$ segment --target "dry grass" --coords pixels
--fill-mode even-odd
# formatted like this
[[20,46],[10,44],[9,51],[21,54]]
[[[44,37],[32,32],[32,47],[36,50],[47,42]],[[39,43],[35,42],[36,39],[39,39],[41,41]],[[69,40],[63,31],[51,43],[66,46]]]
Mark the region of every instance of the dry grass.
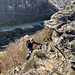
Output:
[[[5,52],[1,55],[0,56],[0,71],[3,72],[4,72],[10,69],[14,66],[18,66],[19,64],[21,64],[19,65],[24,64],[22,63],[26,61],[26,57],[28,53],[26,45],[27,38],[28,39],[32,37],[36,42],[41,43],[43,42],[45,38],[50,39],[50,37],[52,33],[53,32],[49,29],[45,29],[47,28],[43,29],[42,30],[37,32],[33,35],[29,37],[30,36],[26,37],[23,37],[19,40],[14,43],[10,43],[8,47],[7,47]],[[36,45],[36,47],[34,49],[38,47]],[[50,31],[50,35],[49,33]],[[48,38],[48,36],[49,36],[49,37]],[[35,46],[35,45],[34,44],[34,46]]]
[[36,63],[34,59],[29,62],[26,62],[25,68],[23,69],[25,69],[24,72],[27,72],[29,69],[34,68],[36,67]]
[[37,51],[34,53],[34,57],[35,56],[39,58],[43,57],[42,56],[42,52],[41,51]]
[[0,66],[3,66],[0,68],[1,72],[3,72],[13,67],[13,66],[17,66],[19,64],[17,63],[22,64],[24,61],[25,63],[27,53],[27,49],[25,45],[26,41],[24,40],[22,40],[22,37],[20,40],[14,43],[10,43],[8,47],[7,47],[5,52],[0,56],[0,60],[2,64]]
[[52,37],[53,30],[47,27],[45,27],[45,33],[46,37],[45,38],[49,41],[51,41],[52,40],[51,35]]
[[[36,42],[43,43],[43,41],[47,39],[47,41],[49,44],[52,39],[51,38],[53,31],[53,30],[47,27],[46,27],[40,31],[38,31],[32,36]],[[35,45],[34,44],[34,46],[35,46]],[[37,46],[36,47],[37,49]]]

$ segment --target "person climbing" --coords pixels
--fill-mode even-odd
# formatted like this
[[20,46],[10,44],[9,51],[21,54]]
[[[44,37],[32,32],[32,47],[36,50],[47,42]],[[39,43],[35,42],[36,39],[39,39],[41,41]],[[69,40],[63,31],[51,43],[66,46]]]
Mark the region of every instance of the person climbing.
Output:
[[31,54],[33,51],[33,44],[41,45],[41,44],[34,41],[32,37],[31,39],[28,39],[27,42],[27,47],[29,52],[28,55],[29,58],[26,59],[28,60],[29,59],[31,55]]

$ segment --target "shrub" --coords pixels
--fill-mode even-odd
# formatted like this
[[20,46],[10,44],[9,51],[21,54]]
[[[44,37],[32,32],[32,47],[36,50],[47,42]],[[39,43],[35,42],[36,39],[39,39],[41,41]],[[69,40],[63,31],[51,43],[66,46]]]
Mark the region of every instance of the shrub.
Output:
[[34,57],[35,56],[39,58],[41,58],[41,54],[42,55],[41,51],[37,51],[34,53]]
[[56,75],[60,75],[60,73],[58,71],[54,72],[58,74]]
[[[5,52],[0,56],[0,61],[3,61],[1,62],[2,64],[1,72],[2,71],[3,72],[7,71],[7,70],[12,68],[13,66],[17,66],[19,62],[22,66],[23,61],[24,63],[26,59],[26,55],[28,54],[27,49],[25,43],[27,42],[25,41],[27,38],[24,40],[23,41],[23,36],[20,40],[14,43],[10,43],[8,47],[7,47]],[[8,61],[8,59],[9,59],[9,60]],[[11,64],[10,65],[10,63],[11,63]],[[0,66],[1,68],[1,65]]]
[[26,72],[30,69],[32,68],[36,68],[36,63],[34,59],[29,62],[26,62],[25,66],[24,70],[25,68],[24,72]]
[[39,23],[42,25],[44,25],[44,22]]
[[47,59],[45,58],[50,59],[48,57],[39,50],[40,51],[36,51],[34,54],[34,56],[36,56],[38,58],[42,58]]
[[19,37],[29,34],[27,35],[32,35],[33,34],[37,31],[42,29],[42,27],[38,25],[34,25],[34,27],[32,28],[20,29],[22,28],[17,28],[11,31],[1,32],[0,33],[0,38],[6,38],[8,40],[8,44],[10,42],[14,42],[14,38],[16,37],[17,38],[21,38]]
[[45,32],[46,38],[45,36],[44,40],[45,38],[49,41],[53,40],[51,38],[53,31],[53,30],[47,27],[45,27]]
[[[14,43],[10,43],[9,46],[6,48],[6,51],[0,56],[0,61],[3,61],[1,63],[4,63],[2,65],[3,68],[1,69],[2,71],[7,71],[8,69],[11,69],[13,66],[17,66],[18,65],[18,63],[22,63],[26,61],[26,56],[27,56],[28,52],[27,52],[26,41],[27,41],[27,39],[30,39],[32,37],[34,39],[34,41],[38,42],[38,43],[42,43],[44,41],[44,38],[46,39],[46,38],[49,38],[50,40],[51,34],[52,34],[52,30],[49,29],[49,31],[48,30],[42,29],[41,31],[38,31],[33,35],[28,38],[28,37],[25,38],[25,37],[23,37],[22,38]],[[41,53],[41,51],[35,53],[35,54],[37,57],[41,57],[42,56],[44,58],[46,57]],[[34,61],[31,61],[30,64],[32,65],[30,67],[28,67],[28,69],[26,70],[27,71],[29,68],[33,68],[33,66],[34,64],[31,63],[36,63]],[[46,34],[50,32],[50,35]],[[48,31],[48,32],[45,31]],[[49,37],[46,36],[49,36]],[[37,48],[37,46],[36,47]],[[9,60],[11,60],[9,61]],[[10,64],[10,63],[12,63]],[[50,31],[51,31],[51,32]],[[35,45],[34,45],[35,46]],[[42,55],[41,55],[42,54]],[[8,59],[9,59],[9,60]],[[0,65],[1,66],[1,65]],[[26,67],[27,67],[27,66]]]

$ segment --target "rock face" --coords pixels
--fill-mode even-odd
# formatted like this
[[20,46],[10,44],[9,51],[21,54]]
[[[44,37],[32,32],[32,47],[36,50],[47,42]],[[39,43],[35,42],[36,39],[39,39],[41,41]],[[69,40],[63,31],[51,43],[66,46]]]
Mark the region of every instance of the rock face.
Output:
[[[69,7],[68,11],[66,8],[63,10],[58,12],[51,17],[51,20],[43,22],[46,24],[44,25],[50,28],[56,30],[54,31],[53,34],[52,39],[55,43],[56,41],[56,46],[58,41],[58,45],[62,44],[62,46],[66,49],[70,51],[74,51],[75,49],[75,3],[74,5],[75,2],[71,3],[73,4],[67,6],[68,9]],[[58,36],[60,37],[57,38],[57,34],[55,34],[57,33],[60,34]],[[55,38],[54,33],[56,36]],[[55,33],[55,31],[57,32]]]
[[[49,51],[52,49],[56,49],[54,48],[58,49],[68,62],[70,61],[71,64],[68,65],[71,65],[72,69],[75,70],[75,1],[73,2],[72,3],[72,4],[67,6],[64,10],[58,12],[51,17],[51,20],[47,21],[44,22],[44,25],[54,30],[53,35],[52,33],[52,38],[53,42],[50,44],[50,48]],[[71,74],[66,74],[69,75]],[[65,73],[64,75],[66,75]]]
[[[17,67],[18,68],[17,70],[15,66],[13,69],[15,70],[9,70],[11,71],[6,74],[9,75],[75,75],[75,2],[72,2],[72,4],[67,6],[64,10],[58,12],[52,16],[50,20],[44,22],[44,24],[47,28],[48,27],[53,30],[52,37],[51,35],[52,40],[48,46],[48,43],[46,42],[44,42],[43,46],[42,44],[42,49],[33,51],[31,58],[27,61],[20,67],[19,68]],[[33,60],[35,61],[32,61]]]

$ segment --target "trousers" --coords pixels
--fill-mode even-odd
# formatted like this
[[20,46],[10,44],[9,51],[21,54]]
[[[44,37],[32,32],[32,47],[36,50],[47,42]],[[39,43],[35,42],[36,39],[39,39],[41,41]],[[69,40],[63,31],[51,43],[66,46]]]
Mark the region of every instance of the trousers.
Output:
[[30,53],[34,52],[33,51],[32,47],[31,49],[30,47]]

